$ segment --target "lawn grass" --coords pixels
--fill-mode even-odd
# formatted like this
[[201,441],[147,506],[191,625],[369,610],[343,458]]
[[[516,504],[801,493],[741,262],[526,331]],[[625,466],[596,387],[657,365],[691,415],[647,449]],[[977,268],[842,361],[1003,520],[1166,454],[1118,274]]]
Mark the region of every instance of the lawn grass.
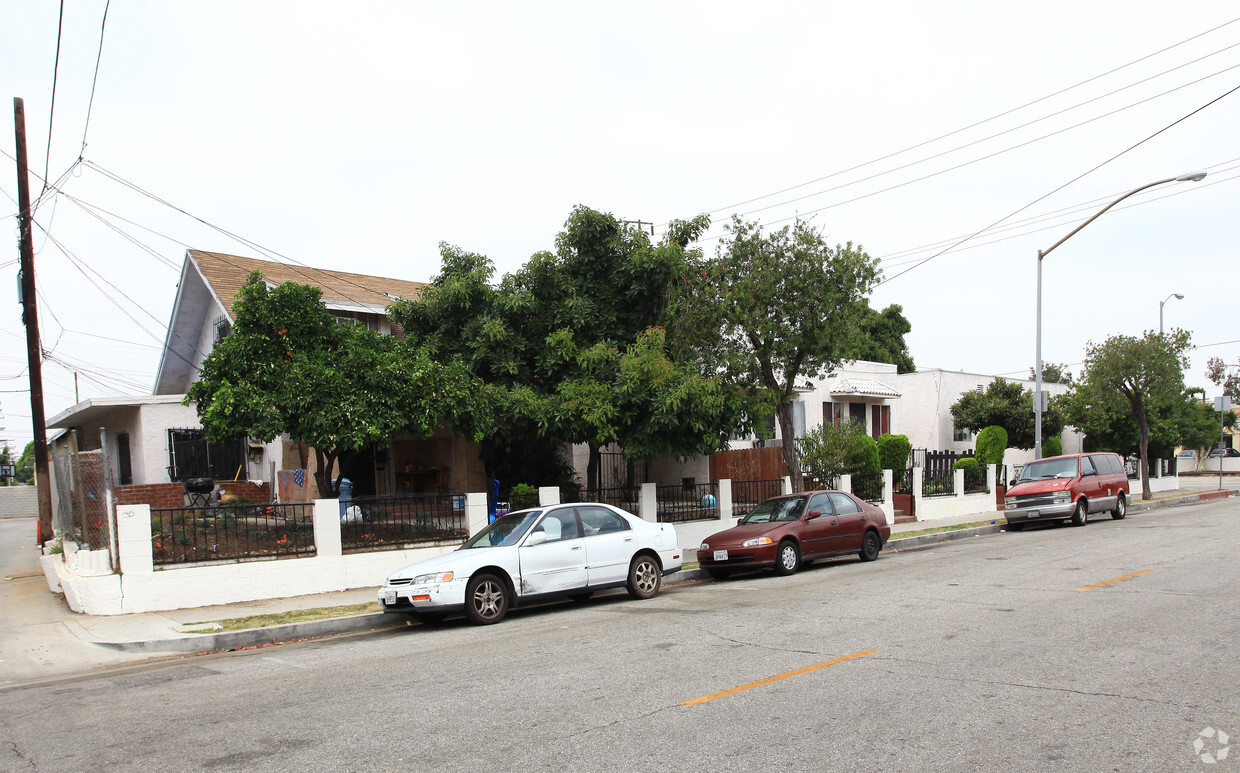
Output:
[[371,602],[350,605],[293,610],[284,612],[205,622],[194,626],[195,630],[187,632],[206,634],[242,630],[370,613],[381,612],[378,602]]

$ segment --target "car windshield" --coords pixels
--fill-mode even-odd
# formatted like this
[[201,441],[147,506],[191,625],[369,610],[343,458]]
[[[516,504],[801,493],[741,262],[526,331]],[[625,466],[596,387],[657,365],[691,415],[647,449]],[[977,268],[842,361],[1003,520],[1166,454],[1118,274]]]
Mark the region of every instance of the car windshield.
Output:
[[804,506],[806,497],[788,497],[768,500],[760,504],[741,520],[741,525],[746,525],[782,521],[794,521],[799,518]]
[[541,509],[508,514],[500,517],[493,521],[484,529],[464,543],[460,549],[486,548],[515,545],[521,538],[541,513]]
[[1063,478],[1074,478],[1077,474],[1077,457],[1069,457],[1067,458],[1041,460],[1026,464],[1022,470],[1017,482]]

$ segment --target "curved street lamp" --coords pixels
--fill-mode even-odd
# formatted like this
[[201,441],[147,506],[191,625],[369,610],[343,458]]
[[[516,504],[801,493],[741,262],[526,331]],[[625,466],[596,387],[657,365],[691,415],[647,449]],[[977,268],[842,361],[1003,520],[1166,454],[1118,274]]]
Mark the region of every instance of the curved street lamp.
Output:
[[1035,421],[1035,459],[1042,459],[1042,427],[1043,405],[1041,342],[1042,292],[1042,261],[1044,257],[1117,204],[1135,194],[1152,187],[1170,182],[1199,181],[1206,177],[1206,171],[1198,171],[1153,182],[1134,189],[1117,198],[1045,250],[1039,250],[1037,256],[1036,289],[1035,388],[1034,399]]
[[1163,326],[1163,307],[1165,303],[1173,297],[1178,300],[1182,300],[1185,296],[1180,293],[1173,293],[1160,302],[1160,310],[1159,314],[1160,318],[1160,324],[1159,331],[1161,335],[1164,331]]

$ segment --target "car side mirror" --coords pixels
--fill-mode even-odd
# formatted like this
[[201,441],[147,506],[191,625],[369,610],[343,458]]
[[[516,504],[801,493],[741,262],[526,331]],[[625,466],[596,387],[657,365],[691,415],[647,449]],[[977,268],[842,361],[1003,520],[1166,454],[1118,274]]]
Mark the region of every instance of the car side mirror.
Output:
[[822,514],[820,510],[815,509],[808,512],[806,516],[806,520],[811,520],[820,517]]
[[538,531],[531,535],[526,542],[526,546],[535,546],[547,542],[547,533],[544,531]]

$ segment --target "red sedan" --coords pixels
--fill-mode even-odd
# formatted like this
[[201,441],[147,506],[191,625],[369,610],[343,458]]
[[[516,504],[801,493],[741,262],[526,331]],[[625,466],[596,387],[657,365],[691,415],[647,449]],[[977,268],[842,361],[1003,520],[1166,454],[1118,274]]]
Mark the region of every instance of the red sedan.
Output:
[[701,567],[716,579],[723,579],[736,570],[773,567],[777,575],[791,575],[806,562],[856,553],[862,561],[874,561],[891,534],[881,509],[842,491],[811,491],[772,498],[758,505],[734,527],[711,535],[698,548],[698,560]]

